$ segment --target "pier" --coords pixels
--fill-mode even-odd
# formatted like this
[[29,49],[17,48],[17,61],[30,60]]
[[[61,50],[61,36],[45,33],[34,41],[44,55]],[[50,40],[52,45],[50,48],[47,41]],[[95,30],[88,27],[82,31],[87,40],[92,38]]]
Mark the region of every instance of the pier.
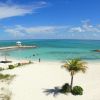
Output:
[[4,50],[13,49],[26,48],[36,48],[36,46],[11,46],[7,47],[0,47],[0,50]]
[[18,41],[17,43],[16,41],[16,46],[10,46],[4,47],[0,47],[0,50],[6,50],[15,49],[19,49],[22,48],[20,49],[29,48],[36,48],[35,44],[34,46],[32,46],[22,45],[20,41]]

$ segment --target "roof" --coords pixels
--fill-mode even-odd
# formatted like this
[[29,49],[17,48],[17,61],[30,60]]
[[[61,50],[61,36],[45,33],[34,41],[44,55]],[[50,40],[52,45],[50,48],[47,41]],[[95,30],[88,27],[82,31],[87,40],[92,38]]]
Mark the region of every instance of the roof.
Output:
[[16,43],[20,44],[22,42],[18,41]]

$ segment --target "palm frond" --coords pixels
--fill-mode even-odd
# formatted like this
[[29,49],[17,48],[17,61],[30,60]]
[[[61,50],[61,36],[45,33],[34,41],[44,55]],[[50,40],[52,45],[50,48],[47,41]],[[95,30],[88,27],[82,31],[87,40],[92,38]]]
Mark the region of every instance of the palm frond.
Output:
[[77,58],[75,59],[74,59],[66,61],[66,62],[62,67],[69,71],[69,72],[74,71],[74,73],[76,73],[81,71],[81,72],[85,73],[87,68],[86,64],[87,63],[78,58]]

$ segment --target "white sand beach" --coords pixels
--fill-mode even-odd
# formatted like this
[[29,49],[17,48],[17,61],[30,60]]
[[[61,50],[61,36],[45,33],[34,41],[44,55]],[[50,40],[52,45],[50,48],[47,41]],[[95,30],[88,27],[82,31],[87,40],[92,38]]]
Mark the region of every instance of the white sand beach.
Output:
[[47,95],[46,96],[47,92],[43,92],[48,89],[48,90],[52,90],[56,87],[60,87],[61,86],[65,83],[68,82],[66,83],[70,82],[70,77],[69,72],[68,72],[64,69],[61,68],[61,65],[64,63],[56,62],[36,62],[33,64],[27,65],[22,67],[13,69],[14,70],[9,70],[2,72],[5,73],[15,74],[17,75],[15,79],[12,82],[9,87],[10,91],[12,91],[12,99],[10,100],[99,100],[100,98],[100,92],[99,94],[100,86],[100,63],[98,62],[88,62],[87,66],[88,66],[87,72],[85,74],[81,73],[76,74],[74,77],[74,85],[78,85],[82,86],[84,90],[84,94],[81,96],[74,96],[70,94],[66,95],[62,94],[57,94],[55,97],[53,93],[49,93],[51,94]]

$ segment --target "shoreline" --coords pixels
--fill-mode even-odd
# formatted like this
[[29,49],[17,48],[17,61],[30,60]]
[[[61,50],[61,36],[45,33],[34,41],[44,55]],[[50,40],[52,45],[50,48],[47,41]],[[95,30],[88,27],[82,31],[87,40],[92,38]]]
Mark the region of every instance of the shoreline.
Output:
[[[33,62],[39,62],[39,59],[34,59],[36,60],[32,59],[22,58],[11,57],[7,57],[7,60],[10,61],[16,62],[25,61],[30,61],[31,60]],[[41,62],[53,63],[51,62],[56,63],[54,62],[58,63],[62,63],[62,64],[66,62],[68,60],[46,60],[42,59],[44,60],[41,59]],[[87,60],[81,59],[84,61],[88,63],[100,63],[100,59],[94,60]],[[0,58],[0,62],[1,61],[5,59],[2,55]]]

